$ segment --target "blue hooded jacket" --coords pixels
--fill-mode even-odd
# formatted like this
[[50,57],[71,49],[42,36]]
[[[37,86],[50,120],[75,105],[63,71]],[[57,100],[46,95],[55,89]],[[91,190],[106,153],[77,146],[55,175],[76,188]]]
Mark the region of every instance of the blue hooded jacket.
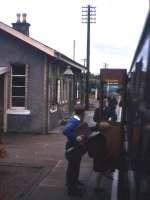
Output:
[[73,115],[75,116],[70,117],[67,122],[65,126],[64,125],[63,134],[67,137],[69,145],[69,146],[73,146],[77,145],[76,136],[77,138],[77,133],[75,132],[75,128],[79,125],[81,120],[80,119],[77,115]]

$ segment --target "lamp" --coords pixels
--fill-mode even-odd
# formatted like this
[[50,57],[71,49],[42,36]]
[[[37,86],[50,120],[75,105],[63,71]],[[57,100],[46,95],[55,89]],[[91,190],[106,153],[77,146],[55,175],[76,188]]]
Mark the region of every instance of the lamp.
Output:
[[64,72],[64,76],[69,79],[71,79],[72,78],[74,74],[73,71],[72,71],[70,66],[68,65],[66,70]]

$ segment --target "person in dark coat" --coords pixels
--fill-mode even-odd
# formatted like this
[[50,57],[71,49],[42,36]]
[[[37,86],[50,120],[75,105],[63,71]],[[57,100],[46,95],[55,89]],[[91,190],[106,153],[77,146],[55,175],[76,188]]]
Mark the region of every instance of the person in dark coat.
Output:
[[103,105],[103,108],[100,101],[98,103],[100,104],[98,106],[94,111],[93,119],[96,123],[98,127],[100,125],[98,124],[102,121],[107,121],[108,119],[107,106],[105,105]]
[[117,120],[116,107],[118,102],[117,101],[117,100],[114,95],[111,95],[108,99],[108,117],[109,117],[111,121],[116,121]]

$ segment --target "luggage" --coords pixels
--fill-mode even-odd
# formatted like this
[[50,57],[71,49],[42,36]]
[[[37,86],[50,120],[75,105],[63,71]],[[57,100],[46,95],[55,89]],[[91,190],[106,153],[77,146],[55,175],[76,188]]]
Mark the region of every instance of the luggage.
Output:
[[89,157],[93,158],[97,157],[101,158],[102,157],[106,155],[104,155],[106,152],[106,142],[104,136],[104,135],[99,132],[94,132],[94,133],[90,135],[86,143],[88,153]]
[[87,148],[88,154],[92,159],[93,157],[93,168],[95,172],[103,172],[107,170],[109,168],[110,168],[108,165],[106,142],[105,138],[103,134],[99,132],[100,133],[96,133],[90,136],[87,142]]
[[106,147],[107,149],[107,153],[109,158],[110,156],[111,160],[118,160],[120,157],[121,152],[122,154],[122,150],[123,136],[122,127],[121,123],[117,122],[110,122],[111,127],[108,129],[106,129],[104,134],[106,142],[107,147]]
[[103,172],[109,170],[113,171],[116,168],[118,168],[120,159],[120,155],[122,151],[122,133],[121,124],[116,122],[111,122],[111,127],[100,132],[99,133],[91,134],[87,142],[87,150],[90,157],[93,158],[93,167],[94,171],[99,172]]

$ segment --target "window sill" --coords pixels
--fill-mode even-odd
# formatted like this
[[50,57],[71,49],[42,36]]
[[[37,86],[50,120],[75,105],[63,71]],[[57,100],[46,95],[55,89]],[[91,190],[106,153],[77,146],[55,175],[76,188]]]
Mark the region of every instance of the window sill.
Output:
[[29,110],[17,110],[9,109],[9,111],[8,109],[6,113],[8,114],[21,115],[30,115],[31,113],[31,111]]

